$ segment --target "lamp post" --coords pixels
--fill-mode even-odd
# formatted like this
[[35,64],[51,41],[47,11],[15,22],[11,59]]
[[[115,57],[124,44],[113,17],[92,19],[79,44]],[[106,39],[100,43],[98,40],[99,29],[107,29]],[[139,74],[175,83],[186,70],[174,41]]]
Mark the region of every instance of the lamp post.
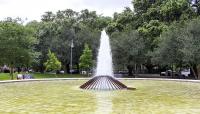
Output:
[[72,28],[72,32],[74,36],[71,41],[71,50],[70,63],[70,71],[71,75],[73,71],[72,72],[73,68],[73,59],[72,61],[73,56],[73,52],[74,44],[73,39],[77,38],[76,37],[76,35],[78,28],[78,27],[77,23],[75,23]]
[[73,64],[72,60],[73,56],[73,49],[74,47],[73,40],[72,38],[71,44],[70,48],[71,46],[71,50],[70,63],[70,72],[72,75]]

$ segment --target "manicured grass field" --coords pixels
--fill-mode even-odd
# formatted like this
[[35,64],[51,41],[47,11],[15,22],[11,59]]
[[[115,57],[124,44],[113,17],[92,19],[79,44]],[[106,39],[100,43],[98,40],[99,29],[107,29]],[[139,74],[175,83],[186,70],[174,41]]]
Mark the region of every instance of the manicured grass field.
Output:
[[[75,78],[84,77],[88,77],[88,76],[77,74],[60,74],[54,75],[56,74],[47,74],[35,73],[30,74],[36,79],[45,78]],[[11,78],[9,73],[0,73],[0,80],[10,80]],[[14,79],[16,79],[16,77],[17,73],[14,74]]]
[[137,89],[135,90],[105,91],[96,91],[82,90],[78,87],[87,80],[60,80],[58,81],[49,81],[41,82],[43,81],[33,82],[25,82],[5,83],[0,84],[0,114],[26,114],[30,113],[43,114],[83,114],[200,114],[200,83],[199,83],[168,81],[137,80],[124,80],[123,83],[130,87],[134,87]]

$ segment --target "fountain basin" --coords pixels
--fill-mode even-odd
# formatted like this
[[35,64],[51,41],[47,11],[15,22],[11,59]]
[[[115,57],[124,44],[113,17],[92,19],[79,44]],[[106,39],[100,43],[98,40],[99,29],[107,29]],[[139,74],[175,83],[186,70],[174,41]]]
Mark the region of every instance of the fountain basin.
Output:
[[86,91],[79,88],[79,85],[89,79],[56,79],[30,80],[14,82],[10,81],[8,82],[0,83],[0,98],[1,96],[0,105],[0,114],[8,114],[13,113],[17,114],[36,113],[68,113],[79,114],[81,113],[86,114],[90,113],[103,114],[127,114],[142,114],[149,114],[149,112],[156,114],[172,114],[179,113],[200,114],[200,100],[200,81],[196,80],[190,80],[150,79],[125,79],[120,79],[120,81],[130,87],[135,87],[138,89],[135,91]]

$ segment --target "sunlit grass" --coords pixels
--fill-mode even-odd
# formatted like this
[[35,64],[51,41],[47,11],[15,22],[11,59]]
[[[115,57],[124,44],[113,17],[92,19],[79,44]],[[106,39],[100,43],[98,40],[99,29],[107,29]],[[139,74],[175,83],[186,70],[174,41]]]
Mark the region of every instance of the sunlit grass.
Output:
[[[10,80],[11,78],[9,73],[0,73],[0,80]],[[14,78],[16,79],[16,74],[14,74]]]
[[130,87],[134,87],[138,89],[134,90],[108,91],[90,91],[78,89],[80,85],[86,81],[68,80],[64,81],[34,82],[24,82],[16,83],[0,84],[0,98],[1,96],[0,104],[0,113],[4,114],[8,113],[21,114],[30,112],[35,113],[48,113],[52,114],[56,113],[85,114],[144,114],[200,114],[200,83],[165,81],[137,80],[125,80],[122,82]]

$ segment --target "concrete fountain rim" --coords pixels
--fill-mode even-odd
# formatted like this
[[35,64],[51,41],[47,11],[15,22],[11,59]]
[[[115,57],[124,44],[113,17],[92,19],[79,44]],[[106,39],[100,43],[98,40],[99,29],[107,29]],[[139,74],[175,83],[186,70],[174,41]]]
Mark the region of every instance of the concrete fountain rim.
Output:
[[[70,80],[88,80],[92,78],[92,77],[90,78],[49,78],[33,79],[17,80],[8,80],[0,81],[0,84],[6,83],[10,83],[23,82],[34,82],[49,81],[55,81]],[[189,82],[196,83],[200,83],[200,80],[184,79],[173,79],[157,78],[115,78],[118,80],[145,80],[160,81],[168,81],[183,82]]]

